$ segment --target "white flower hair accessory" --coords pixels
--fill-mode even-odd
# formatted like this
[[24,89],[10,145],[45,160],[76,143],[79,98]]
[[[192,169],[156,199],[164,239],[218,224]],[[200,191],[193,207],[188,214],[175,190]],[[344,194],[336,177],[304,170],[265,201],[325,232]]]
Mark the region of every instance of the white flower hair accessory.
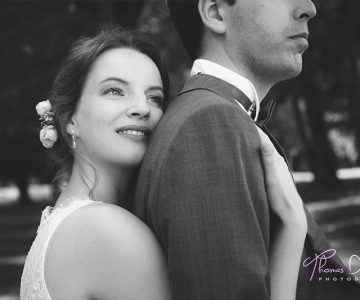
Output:
[[58,134],[57,131],[53,125],[50,125],[45,127],[40,130],[40,140],[42,144],[45,148],[50,148],[54,145],[58,138]]
[[52,108],[51,104],[49,100],[44,100],[46,101],[39,102],[36,106],[36,110],[39,116],[39,120],[41,121],[40,140],[42,144],[45,148],[50,148],[54,145],[58,138],[58,134],[53,124],[54,124],[54,112],[50,109]]
[[47,100],[40,102],[36,105],[36,110],[39,116],[44,116],[50,113],[51,111],[51,104],[49,100],[47,98]]

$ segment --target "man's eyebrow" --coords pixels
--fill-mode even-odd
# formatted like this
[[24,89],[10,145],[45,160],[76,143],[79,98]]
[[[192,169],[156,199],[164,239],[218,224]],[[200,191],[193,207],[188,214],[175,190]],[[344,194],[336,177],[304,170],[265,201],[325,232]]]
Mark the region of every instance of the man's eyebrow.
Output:
[[109,81],[116,81],[124,84],[129,85],[129,82],[120,78],[116,77],[109,77],[99,82],[101,83]]

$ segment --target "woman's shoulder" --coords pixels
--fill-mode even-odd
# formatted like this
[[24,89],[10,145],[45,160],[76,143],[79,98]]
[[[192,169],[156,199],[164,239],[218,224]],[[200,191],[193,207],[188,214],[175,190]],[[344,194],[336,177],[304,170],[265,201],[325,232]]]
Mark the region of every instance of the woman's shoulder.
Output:
[[[154,263],[153,270],[164,274],[165,265],[162,252],[152,231],[137,217],[125,209],[115,205],[97,202],[91,205],[87,205],[69,215],[58,229],[48,250],[46,268],[47,280],[50,292],[61,293],[66,284],[67,294],[71,289],[75,294],[82,290],[93,295],[100,293],[105,287],[117,294],[120,290],[127,291],[123,281],[119,283],[119,279],[133,277],[137,281],[139,277],[144,278],[139,274],[148,272],[149,260]],[[70,275],[68,269],[68,265],[72,266]]]
[[133,223],[138,225],[143,224],[136,216],[124,208],[120,206],[113,204],[103,202],[99,201],[92,201],[91,205],[86,205],[80,210],[74,213],[74,217],[68,221],[73,223],[73,225],[79,226],[83,226],[85,221],[90,223],[86,224],[88,226],[94,227],[94,229],[99,228],[103,228],[103,226],[114,225],[120,225],[124,222],[128,222]]
[[[57,248],[56,244],[60,244],[63,250],[68,245],[72,247],[75,245],[80,249],[85,247],[88,253],[90,249],[97,251],[106,244],[111,248],[119,246],[123,249],[139,246],[156,240],[151,230],[137,217],[127,210],[117,205],[100,202],[94,202],[93,204],[84,206],[70,214],[60,225],[56,232],[51,243],[51,248]],[[107,249],[100,249],[103,251]]]
[[58,227],[55,238],[57,239],[63,236],[69,239],[75,236],[81,235],[83,240],[88,236],[92,238],[97,234],[101,234],[101,238],[111,237],[114,233],[120,238],[129,233],[136,233],[153,234],[142,221],[129,211],[117,205],[96,201],[88,201],[87,205],[78,205],[78,209],[71,209],[69,214],[64,219]]
[[144,243],[148,241],[148,238],[154,238],[153,232],[136,216],[127,210],[117,205],[99,202],[95,205],[89,205],[75,214],[73,218],[69,219],[69,224],[66,229],[80,233],[83,235],[87,235],[92,239],[94,238],[105,241],[110,240],[112,244],[119,242],[134,243]]

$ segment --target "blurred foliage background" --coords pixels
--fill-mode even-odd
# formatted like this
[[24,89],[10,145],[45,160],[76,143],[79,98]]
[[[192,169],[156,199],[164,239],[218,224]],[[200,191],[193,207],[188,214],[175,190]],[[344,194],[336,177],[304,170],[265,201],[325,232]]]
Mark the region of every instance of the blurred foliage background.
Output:
[[[45,163],[46,151],[38,141],[39,125],[35,110],[35,105],[46,98],[58,68],[72,42],[81,35],[86,35],[95,31],[102,22],[120,23],[147,33],[157,44],[167,62],[171,80],[171,92],[173,96],[179,91],[188,75],[191,64],[172,25],[163,0],[101,1],[27,1],[0,1],[1,76],[0,85],[0,185],[15,183],[21,191],[20,199],[25,203],[29,200],[27,191],[30,183],[51,182],[54,171]],[[327,187],[337,185],[336,169],[359,167],[360,125],[360,30],[360,0],[320,0],[316,2],[318,10],[318,16],[310,22],[310,47],[304,55],[304,68],[302,74],[296,78],[280,84],[273,89],[268,96],[277,101],[277,107],[269,126],[284,148],[287,153],[294,171],[313,171],[316,184]]]
[[[72,42],[79,37],[95,32],[101,23],[119,23],[146,33],[158,46],[167,63],[171,80],[171,93],[174,97],[182,86],[191,67],[191,62],[184,50],[170,19],[163,0],[96,1],[38,0],[0,0],[0,79],[0,205],[3,201],[1,192],[10,186],[16,185],[20,191],[17,204],[0,206],[0,300],[18,300],[20,278],[25,257],[35,235],[40,216],[40,210],[53,199],[48,199],[51,192],[44,193],[47,203],[30,202],[31,187],[44,183],[51,183],[55,171],[46,162],[46,150],[42,147],[38,138],[40,123],[37,118],[35,107],[38,102],[46,99],[56,73]],[[314,181],[297,186],[305,202],[313,202],[307,205],[345,263],[352,254],[359,254],[360,206],[360,154],[360,0],[317,0],[316,4],[318,11],[317,17],[310,22],[310,47],[305,54],[302,74],[296,78],[282,83],[274,87],[268,96],[278,103],[269,126],[284,148],[294,171],[308,171],[314,174]],[[336,171],[344,168],[357,171],[356,179],[340,181]]]

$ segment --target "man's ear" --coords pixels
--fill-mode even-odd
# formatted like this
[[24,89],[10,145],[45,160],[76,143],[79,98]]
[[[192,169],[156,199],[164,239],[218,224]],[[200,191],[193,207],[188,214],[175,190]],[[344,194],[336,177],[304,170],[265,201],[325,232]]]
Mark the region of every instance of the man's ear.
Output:
[[217,0],[199,0],[198,4],[198,8],[199,14],[205,27],[217,34],[221,34],[225,33],[226,29],[226,24],[225,24],[221,9],[220,9],[219,5],[221,1]]
[[79,136],[78,133],[77,125],[75,120],[72,117],[71,119],[66,126],[66,130],[68,134],[72,136],[77,137]]

